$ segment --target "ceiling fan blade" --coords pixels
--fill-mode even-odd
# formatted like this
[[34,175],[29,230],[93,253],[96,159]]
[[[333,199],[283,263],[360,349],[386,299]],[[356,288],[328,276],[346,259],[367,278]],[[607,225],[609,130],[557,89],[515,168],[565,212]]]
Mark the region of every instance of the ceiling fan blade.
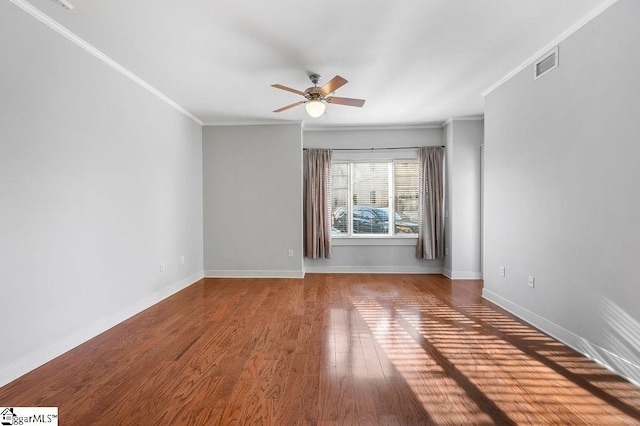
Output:
[[272,87],[287,91],[304,96],[305,95],[304,92],[285,86],[278,84],[273,84]]
[[336,104],[351,106],[360,107],[364,106],[365,100],[361,99],[348,98],[340,97],[330,97],[326,98],[326,102]]
[[273,112],[278,113],[305,103],[305,101],[301,101],[294,103],[281,108],[273,111]]
[[337,75],[333,78],[323,86],[320,90],[321,93],[326,96],[338,89],[348,82],[347,80],[340,76]]

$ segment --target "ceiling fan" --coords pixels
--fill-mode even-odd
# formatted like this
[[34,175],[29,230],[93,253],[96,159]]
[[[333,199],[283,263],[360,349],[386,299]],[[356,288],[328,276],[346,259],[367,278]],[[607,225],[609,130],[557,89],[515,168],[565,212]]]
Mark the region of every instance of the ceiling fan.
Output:
[[272,87],[298,94],[304,96],[306,100],[294,103],[273,111],[273,112],[278,113],[305,103],[305,106],[308,114],[314,118],[320,117],[324,112],[326,107],[325,102],[328,103],[359,107],[364,106],[365,100],[359,99],[330,96],[329,95],[349,81],[337,75],[328,82],[323,87],[318,87],[318,83],[321,77],[317,74],[311,74],[309,77],[314,86],[307,88],[304,92],[285,86],[278,84],[273,84]]

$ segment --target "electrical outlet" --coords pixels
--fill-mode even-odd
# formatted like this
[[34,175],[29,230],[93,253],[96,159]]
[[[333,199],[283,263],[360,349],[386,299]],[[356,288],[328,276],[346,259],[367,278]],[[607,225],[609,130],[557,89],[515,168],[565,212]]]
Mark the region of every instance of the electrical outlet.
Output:
[[288,250],[288,255],[289,257],[293,257],[294,255],[294,251],[292,250]]
[[184,264],[185,262],[185,256],[181,256],[180,260],[181,264]]
[[499,273],[501,277],[505,277],[506,275],[506,268],[504,266],[500,266],[499,271]]
[[447,256],[449,255],[449,251],[448,247],[445,247],[445,255]]
[[529,276],[528,279],[528,286],[532,288],[534,287],[535,282],[535,278],[533,276]]
[[160,272],[164,272],[165,267],[165,263],[163,262],[161,262],[160,265]]

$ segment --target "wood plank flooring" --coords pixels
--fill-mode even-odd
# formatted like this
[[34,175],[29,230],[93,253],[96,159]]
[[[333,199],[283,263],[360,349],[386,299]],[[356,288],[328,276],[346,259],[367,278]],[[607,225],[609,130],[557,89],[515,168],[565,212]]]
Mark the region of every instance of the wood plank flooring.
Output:
[[439,275],[340,275],[308,274],[305,279],[205,279],[0,389],[0,406],[59,406],[60,425],[214,425],[240,424],[290,425],[545,424],[584,424],[603,425],[640,424],[640,389],[480,298],[481,281],[451,281]]

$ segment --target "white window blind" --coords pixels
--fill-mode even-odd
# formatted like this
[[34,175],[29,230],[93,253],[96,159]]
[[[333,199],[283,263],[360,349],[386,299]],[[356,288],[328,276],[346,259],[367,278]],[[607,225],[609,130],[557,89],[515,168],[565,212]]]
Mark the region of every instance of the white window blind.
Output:
[[418,202],[418,168],[416,160],[385,161],[355,161],[333,162],[331,170],[331,213],[332,237],[386,236],[416,234],[418,230],[417,220]]
[[418,165],[417,161],[396,161],[394,164],[394,191],[395,233],[417,234],[418,213],[419,201],[419,186]]

